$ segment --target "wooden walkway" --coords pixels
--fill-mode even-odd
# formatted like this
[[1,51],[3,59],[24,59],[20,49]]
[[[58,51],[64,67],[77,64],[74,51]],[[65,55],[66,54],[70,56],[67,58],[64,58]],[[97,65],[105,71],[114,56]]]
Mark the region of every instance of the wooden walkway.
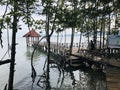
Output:
[[[54,42],[51,42],[50,47],[51,52],[54,53],[62,55],[66,55],[69,51],[69,49],[70,43],[64,43],[66,44],[62,43],[58,43],[58,44]],[[38,46],[43,49],[46,50],[47,50],[48,46],[46,42],[41,42]],[[74,43],[73,45],[73,49],[79,48],[78,47],[78,43]]]
[[87,61],[92,61],[92,62],[100,64],[105,65],[116,67],[120,68],[120,59],[110,58],[107,57],[107,53],[103,52],[98,50],[99,51],[95,50],[97,51],[84,50],[82,50],[78,53],[75,53],[70,55],[75,56],[81,58],[82,58]]
[[[74,46],[72,52],[72,54],[69,54],[69,45],[71,44],[65,43],[66,44],[62,43],[57,43],[59,44],[52,42],[51,41],[50,49],[52,53],[57,54],[58,54],[65,57],[66,58],[66,62],[70,62],[68,63],[72,66],[79,66],[81,63],[86,65],[86,64],[91,67],[92,67],[92,65],[96,66],[101,68],[104,64],[104,66],[108,65],[106,66],[111,66],[120,68],[120,61],[114,58],[107,58],[107,51],[103,50],[93,50],[91,51],[86,49],[82,49],[78,52],[77,53],[78,49],[78,43],[76,43],[72,46]],[[39,47],[43,49],[43,50],[47,50],[48,47],[46,42],[43,42],[39,44]]]

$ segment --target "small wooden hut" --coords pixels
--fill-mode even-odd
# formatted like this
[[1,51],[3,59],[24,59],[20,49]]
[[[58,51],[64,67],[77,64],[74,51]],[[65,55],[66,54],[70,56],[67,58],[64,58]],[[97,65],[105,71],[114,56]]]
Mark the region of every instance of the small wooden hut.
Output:
[[27,38],[26,39],[27,46],[31,46],[33,44],[38,42],[40,37],[40,34],[38,33],[32,28],[33,29],[24,35],[22,36]]

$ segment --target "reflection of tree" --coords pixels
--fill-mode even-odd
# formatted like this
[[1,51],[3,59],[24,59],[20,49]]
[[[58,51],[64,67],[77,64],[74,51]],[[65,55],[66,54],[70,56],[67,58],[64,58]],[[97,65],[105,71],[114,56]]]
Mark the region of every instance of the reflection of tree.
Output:
[[[106,83],[105,78],[106,78],[104,73],[100,71],[96,71],[89,69],[83,70],[79,70],[77,74],[79,74],[77,75],[75,75],[76,73],[72,70],[68,72],[67,72],[60,67],[59,64],[54,63],[53,67],[50,67],[50,71],[53,70],[57,70],[57,73],[59,70],[59,73],[58,78],[54,81],[56,81],[56,87],[51,86],[51,89],[55,88],[53,89],[58,90],[106,90]],[[38,81],[37,84],[38,85],[43,88],[45,88],[47,80],[46,77],[46,64],[44,67],[44,71],[42,75],[40,76]],[[79,78],[77,76],[79,75]]]
[[76,81],[74,75],[73,71],[71,72],[70,73],[70,74],[72,82],[73,88],[75,88]]
[[81,90],[85,89],[86,90],[106,90],[106,79],[104,78],[106,78],[104,73],[101,71],[87,70],[85,71],[80,71],[80,75],[78,76],[80,76],[80,80],[78,84],[77,83],[77,88],[81,89]]
[[[96,90],[106,90],[105,78],[105,74],[102,72],[96,71],[98,72],[94,72],[90,73],[91,79],[90,81],[94,81],[92,82],[90,84],[93,88],[91,88],[91,90],[95,89]],[[92,86],[92,84],[93,82],[94,85]]]
[[[60,64],[56,63],[55,61],[52,61],[50,60],[49,64],[50,64],[50,69],[55,69],[59,71],[59,77],[58,77],[58,80],[56,80],[57,81],[57,84],[56,87],[52,87],[51,85],[50,88],[60,88],[62,85],[64,80],[64,71],[63,68],[60,67]],[[44,89],[49,87],[46,87],[47,86],[47,83],[50,83],[50,81],[48,81],[48,79],[47,79],[47,71],[46,68],[48,67],[46,65],[47,65],[47,59],[46,59],[43,67],[43,74],[39,76],[39,78],[37,82],[37,84],[40,87]],[[51,62],[51,63],[50,63]],[[51,71],[51,70],[50,70]],[[50,77],[50,76],[49,77]],[[47,89],[46,90],[47,90]]]
[[[32,55],[33,49],[34,48],[28,47],[27,46],[27,50],[25,54],[27,58],[27,60],[30,60]],[[34,54],[34,60],[38,60],[39,55],[40,57],[41,52],[38,50],[36,50]]]

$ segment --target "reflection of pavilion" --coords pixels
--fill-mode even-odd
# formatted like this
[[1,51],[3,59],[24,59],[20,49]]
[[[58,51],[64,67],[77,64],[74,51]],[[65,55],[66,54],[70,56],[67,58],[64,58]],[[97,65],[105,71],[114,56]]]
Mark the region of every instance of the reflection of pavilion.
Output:
[[26,41],[28,47],[29,46],[39,41],[39,39],[40,35],[32,28],[32,30],[25,34],[23,37],[26,37]]
[[[31,58],[34,48],[28,47],[27,48],[27,49],[25,53],[27,60],[31,60]],[[39,60],[39,57],[41,54],[40,50],[37,49],[34,54],[33,57],[33,61],[35,61]]]

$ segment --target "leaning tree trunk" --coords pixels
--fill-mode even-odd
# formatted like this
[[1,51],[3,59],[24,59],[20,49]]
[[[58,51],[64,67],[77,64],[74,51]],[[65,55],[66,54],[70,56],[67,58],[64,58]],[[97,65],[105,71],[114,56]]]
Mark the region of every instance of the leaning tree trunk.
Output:
[[16,47],[16,39],[17,25],[17,13],[16,15],[17,10],[18,6],[17,8],[18,4],[17,6],[17,0],[14,0],[14,10],[13,21],[13,25],[12,38],[12,43],[11,56],[10,70],[9,77],[9,79],[8,90],[13,90],[14,74],[14,73],[15,69],[14,71],[15,65],[15,61]]

